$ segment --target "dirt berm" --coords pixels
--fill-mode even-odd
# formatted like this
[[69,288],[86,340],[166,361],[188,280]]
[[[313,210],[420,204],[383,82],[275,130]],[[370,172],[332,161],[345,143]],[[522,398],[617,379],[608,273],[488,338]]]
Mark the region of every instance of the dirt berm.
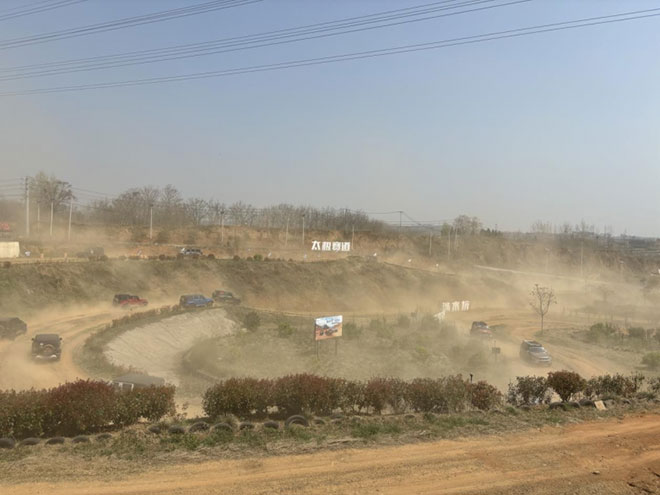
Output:
[[358,310],[362,312],[420,308],[436,310],[440,301],[447,300],[488,298],[491,304],[493,294],[510,294],[510,287],[494,279],[474,278],[462,275],[460,280],[454,275],[430,272],[359,259],[313,262],[222,260],[116,260],[93,262],[12,265],[0,272],[0,314],[31,315],[49,306],[58,308],[110,301],[116,292],[136,293],[156,304],[176,303],[181,294],[199,292],[209,295],[215,289],[222,288],[235,291],[247,305],[263,308],[285,308],[290,311],[343,311]]

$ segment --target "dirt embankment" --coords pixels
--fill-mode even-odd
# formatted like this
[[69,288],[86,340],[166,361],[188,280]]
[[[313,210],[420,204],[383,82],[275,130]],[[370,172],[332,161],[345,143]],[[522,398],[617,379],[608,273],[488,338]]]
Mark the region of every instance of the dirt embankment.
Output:
[[111,363],[117,366],[128,368],[134,368],[152,375],[162,377],[169,383],[180,385],[178,376],[181,365],[181,356],[198,341],[229,334],[236,324],[228,319],[223,311],[218,309],[199,313],[185,313],[127,331],[110,342],[105,351],[106,356]]
[[486,285],[481,281],[472,283],[469,278],[406,268],[388,264],[349,259],[323,262],[203,260],[143,261],[137,260],[74,263],[14,265],[2,271],[0,279],[0,314],[23,315],[35,314],[47,307],[59,308],[90,303],[110,302],[115,293],[124,292],[137,293],[153,302],[174,303],[181,294],[196,292],[210,293],[214,289],[223,288],[235,291],[247,305],[263,308],[297,311],[390,311],[394,308],[412,310],[421,306],[436,311],[441,300],[491,298],[494,294],[509,297],[511,290],[498,290],[502,285],[493,278]]

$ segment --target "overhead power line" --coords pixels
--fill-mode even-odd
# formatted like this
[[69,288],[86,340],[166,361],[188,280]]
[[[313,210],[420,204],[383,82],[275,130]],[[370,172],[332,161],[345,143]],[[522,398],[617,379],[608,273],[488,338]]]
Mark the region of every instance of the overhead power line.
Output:
[[[31,4],[0,11],[0,21],[3,21],[44,12],[84,2],[89,0],[45,0],[47,1],[42,1]],[[12,13],[2,13],[5,12],[11,12]]]
[[656,8],[574,20],[507,30],[424,43],[314,58],[220,70],[132,80],[53,87],[39,88],[0,93],[0,96],[11,96],[55,93],[158,84],[173,82],[222,77],[251,73],[263,72],[365,59],[446,48],[538,34],[644,19],[660,16],[660,8]]
[[241,6],[258,2],[263,0],[215,0],[181,8],[167,10],[144,15],[125,18],[116,20],[36,35],[6,40],[0,40],[0,50],[4,50],[18,47],[83,36],[159,22],[165,21]]
[[[502,3],[493,3],[501,0],[445,0],[439,2],[355,17],[262,33],[148,50],[135,51],[118,54],[29,65],[0,69],[0,73],[10,73],[5,76],[0,76],[0,80],[4,81],[64,74],[162,62],[272,46],[342,35],[418,22],[530,2],[532,0],[515,0]],[[436,12],[481,5],[490,4],[459,11],[430,15]]]

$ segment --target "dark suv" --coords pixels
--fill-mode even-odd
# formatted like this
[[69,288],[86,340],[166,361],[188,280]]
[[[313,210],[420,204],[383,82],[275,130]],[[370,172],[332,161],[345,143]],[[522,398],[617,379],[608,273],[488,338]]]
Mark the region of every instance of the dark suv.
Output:
[[552,358],[542,344],[536,341],[530,340],[523,340],[520,349],[520,358],[530,363],[548,366],[552,365]]
[[32,340],[32,347],[31,352],[33,359],[40,360],[59,360],[61,356],[61,344],[62,338],[55,334],[37,334]]
[[217,302],[233,304],[237,305],[241,303],[240,299],[235,297],[232,292],[227,291],[223,290],[217,290],[212,293],[212,298]]
[[19,335],[27,333],[27,324],[20,319],[16,317],[12,317],[10,318],[0,318],[0,338],[9,339],[14,339]]

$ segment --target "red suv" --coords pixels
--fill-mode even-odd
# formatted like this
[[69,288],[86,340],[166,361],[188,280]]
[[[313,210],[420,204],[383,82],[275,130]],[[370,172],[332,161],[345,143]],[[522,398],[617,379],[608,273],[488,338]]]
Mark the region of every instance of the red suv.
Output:
[[118,306],[124,308],[129,308],[139,306],[146,306],[149,302],[145,299],[143,299],[136,295],[124,294],[116,294],[113,299],[113,305]]

